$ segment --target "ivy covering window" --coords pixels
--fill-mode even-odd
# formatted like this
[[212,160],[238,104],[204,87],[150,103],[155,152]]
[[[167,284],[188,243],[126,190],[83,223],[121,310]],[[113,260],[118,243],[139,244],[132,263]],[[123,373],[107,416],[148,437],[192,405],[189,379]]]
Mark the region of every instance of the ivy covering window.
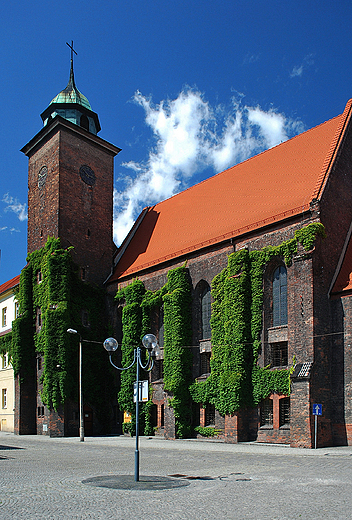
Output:
[[284,266],[280,266],[275,270],[273,280],[273,326],[287,325],[288,320],[287,315],[287,271]]
[[162,305],[159,310],[158,337],[158,343],[160,348],[163,349],[164,347],[164,309]]

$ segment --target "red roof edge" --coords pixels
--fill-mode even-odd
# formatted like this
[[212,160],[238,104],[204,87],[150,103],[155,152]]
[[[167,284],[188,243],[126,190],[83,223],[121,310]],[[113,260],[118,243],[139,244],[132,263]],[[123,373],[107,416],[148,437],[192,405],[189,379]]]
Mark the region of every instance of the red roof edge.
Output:
[[122,273],[113,275],[112,281],[120,280],[131,275],[167,261],[201,249],[241,235],[260,228],[291,217],[309,210],[311,205],[305,204],[287,211],[263,220],[253,223],[241,228],[213,238],[185,249],[177,251],[173,253],[141,265],[133,269],[128,269]]
[[6,282],[1,285],[0,286],[0,294],[4,293],[4,292],[13,288],[18,285],[19,285],[20,277],[20,275],[17,275],[17,276]]
[[352,108],[352,98],[347,103],[334,137],[331,143],[330,149],[327,155],[323,164],[321,172],[319,176],[314,190],[311,197],[311,200],[319,200],[321,197],[324,190],[325,186],[333,165],[341,143],[345,133],[346,128],[351,118]]

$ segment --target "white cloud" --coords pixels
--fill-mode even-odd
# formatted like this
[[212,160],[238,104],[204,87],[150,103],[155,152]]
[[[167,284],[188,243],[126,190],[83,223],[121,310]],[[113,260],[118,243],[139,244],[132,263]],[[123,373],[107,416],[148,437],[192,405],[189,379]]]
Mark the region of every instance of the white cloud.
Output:
[[292,71],[290,73],[290,77],[300,77],[303,75],[303,71],[314,64],[314,53],[313,55],[312,53],[305,56],[301,65],[297,66],[297,65],[293,67]]
[[303,65],[299,65],[301,66],[294,66],[290,74],[291,78],[292,77],[302,76],[303,72]]
[[0,231],[3,231],[7,229],[7,226],[3,226],[5,227],[0,227]]
[[155,106],[150,99],[137,92],[134,97],[134,101],[145,110],[145,123],[152,129],[155,144],[144,163],[129,162],[122,165],[131,170],[131,177],[125,181],[125,188],[119,192],[115,189],[114,196],[114,238],[119,245],[133,224],[136,217],[144,206],[154,204],[171,196],[192,184],[192,176],[211,166],[215,172],[221,171],[263,150],[278,144],[302,129],[295,123],[273,109],[266,111],[258,107],[249,107],[241,104],[241,96],[232,99],[229,107],[217,106],[213,108],[200,92],[186,88],[175,99],[162,101]]
[[14,198],[9,195],[9,193],[5,193],[3,197],[2,202],[3,202],[8,205],[4,209],[5,212],[10,211],[14,212],[18,217],[20,221],[28,220],[27,219],[28,217],[25,203],[23,204],[20,203],[17,198]]

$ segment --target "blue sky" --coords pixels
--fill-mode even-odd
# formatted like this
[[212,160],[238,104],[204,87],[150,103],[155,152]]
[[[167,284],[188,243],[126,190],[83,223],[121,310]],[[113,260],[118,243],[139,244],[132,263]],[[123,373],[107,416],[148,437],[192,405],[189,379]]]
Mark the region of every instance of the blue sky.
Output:
[[352,94],[352,3],[348,1],[280,1],[177,0],[81,1],[59,2],[14,0],[0,5],[1,62],[0,67],[0,247],[1,251],[0,284],[18,274],[26,262],[27,158],[19,151],[42,127],[40,115],[56,94],[66,87],[69,75],[70,52],[65,42],[73,40],[77,55],[74,64],[77,87],[89,100],[94,111],[98,113],[102,129],[98,135],[123,149],[115,160],[115,240],[121,240],[142,207],[153,204],[258,152],[341,113]]

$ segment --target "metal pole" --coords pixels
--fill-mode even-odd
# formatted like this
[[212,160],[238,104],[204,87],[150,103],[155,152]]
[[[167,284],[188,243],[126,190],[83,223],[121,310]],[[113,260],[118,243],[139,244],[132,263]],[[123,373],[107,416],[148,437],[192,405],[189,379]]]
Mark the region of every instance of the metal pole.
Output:
[[84,422],[83,405],[82,384],[82,339],[80,336],[79,349],[79,396],[80,418],[80,442],[84,442]]
[[140,356],[140,349],[141,348],[137,347],[137,374],[136,376],[137,380],[136,385],[137,389],[136,396],[136,438],[135,459],[135,481],[138,482],[139,480],[139,378]]
[[317,417],[319,416],[315,415],[315,437],[314,448],[317,449]]

